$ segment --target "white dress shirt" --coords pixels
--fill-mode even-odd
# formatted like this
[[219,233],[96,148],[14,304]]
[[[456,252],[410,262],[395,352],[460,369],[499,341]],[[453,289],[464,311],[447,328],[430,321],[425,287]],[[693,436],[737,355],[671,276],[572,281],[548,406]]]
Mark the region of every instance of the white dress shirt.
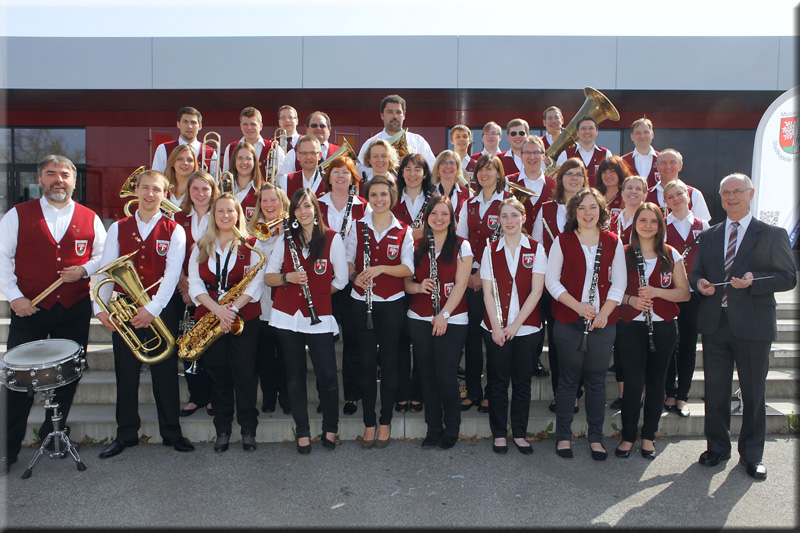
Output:
[[[649,280],[651,275],[652,275],[657,262],[657,258],[644,259],[645,271],[645,279]],[[672,255],[673,263],[676,264],[682,260],[680,254],[672,247]],[[665,320],[655,312],[655,309],[651,309],[652,313],[652,322],[660,322]],[[633,319],[635,321],[641,322],[645,321],[644,312],[642,312]]]
[[[166,166],[167,168],[168,156],[163,142],[156,149],[151,169],[156,170],[166,175]],[[190,144],[194,150],[199,166],[202,156],[200,150],[201,142],[196,139],[190,143],[187,143],[182,137],[178,137],[178,146]],[[215,169],[216,162],[211,161],[212,169]]]
[[[317,166],[311,179],[307,179],[303,170],[302,179],[302,187],[317,191],[322,184],[322,176]],[[284,190],[288,194],[288,175],[285,175],[278,178],[277,185]]]
[[[264,139],[259,135],[257,142],[253,145],[257,155],[257,159],[253,164],[260,164],[259,161],[266,143]],[[228,144],[225,149],[223,160],[223,172],[230,170],[230,157],[233,150]],[[276,150],[276,164],[279,169],[285,157],[283,150]],[[243,136],[236,144],[245,142],[245,138]],[[262,175],[262,179],[266,178]]]
[[[264,285],[259,303],[261,307],[261,311],[260,320],[261,320],[269,323],[273,306],[272,293],[272,287]],[[279,239],[280,235],[273,235],[265,241],[257,240],[255,246],[267,256],[268,263],[275,246]],[[264,284],[264,271],[255,278]]]
[[[543,210],[540,209],[537,215],[532,231],[532,238],[539,243],[543,243],[543,236],[545,231],[547,231],[544,226]],[[557,211],[556,215],[557,229],[558,233],[563,232],[566,223],[567,213],[565,204],[557,204]],[[548,228],[554,233],[554,237],[557,237],[556,232],[556,228]]]
[[643,155],[636,149],[633,150],[633,157],[636,171],[638,175],[647,178],[651,172],[654,159],[653,159],[656,155],[654,148],[650,145],[648,153]]
[[[185,257],[186,236],[182,227],[178,224],[172,233],[166,257],[166,265],[164,274],[156,294],[144,308],[154,317],[158,317],[173,295],[179,280]],[[106,266],[120,257],[119,240],[118,242],[119,220],[110,226],[103,251],[101,264]],[[156,213],[146,224],[139,217],[140,210],[137,210],[134,214],[139,235],[143,241],[147,239],[159,219],[163,216],[161,212]],[[107,283],[101,287],[99,295],[104,302],[109,300],[112,294],[113,284]],[[94,312],[96,316],[101,310],[98,305],[94,302]]]
[[405,203],[408,212],[413,222],[414,221],[423,207],[425,202],[425,193],[421,191],[413,200],[406,192],[404,187],[401,197],[400,202]]
[[[696,217],[707,221],[711,219],[711,215],[703,195],[699,189],[693,187],[691,193],[691,211],[694,215]],[[662,207],[665,205],[664,194],[664,189],[660,180],[655,187],[658,205]]]
[[[200,274],[198,259],[200,250],[195,246],[192,251],[188,266],[189,295],[197,307],[202,304],[197,297],[202,294],[210,295]],[[211,272],[216,272],[217,267],[217,254],[224,266],[226,257],[228,273],[232,271],[239,260],[238,253],[238,246],[240,242],[237,238],[232,241],[233,249],[227,244],[223,250],[218,239],[214,242],[214,255],[209,255],[207,262],[208,267]],[[264,286],[264,276],[259,273],[251,281],[242,293],[251,297],[251,302],[256,302],[260,300]],[[261,257],[255,252],[249,249],[248,266],[252,268],[257,264]],[[217,302],[223,297],[225,293],[219,293]]]
[[[420,135],[407,131],[406,136],[406,141],[412,153],[422,154],[428,164],[430,169],[432,169],[436,159],[427,141]],[[365,182],[372,178],[373,172],[371,168],[364,166],[364,155],[372,142],[377,139],[382,139],[387,140],[392,136],[384,128],[381,132],[364,142],[359,152],[357,164],[357,170],[362,176],[366,176]]]
[[[498,250],[504,250],[506,263],[512,279],[512,292],[510,298],[508,315],[505,327],[516,320],[524,303],[520,298],[514,277],[517,271],[519,254],[524,250],[530,250],[531,246],[527,238],[523,236],[518,247],[513,251],[506,245],[505,236],[499,239]],[[545,275],[548,261],[546,253],[543,246],[538,246],[535,255],[532,273]],[[492,281],[493,277],[490,268],[491,248],[487,246],[484,250],[481,262],[480,273],[481,280]],[[515,336],[529,335],[540,331],[541,327],[521,325]],[[484,323],[480,324],[485,330],[491,331]],[[495,310],[486,310],[491,313]]]
[[[327,211],[327,220],[325,221],[328,227],[340,233],[340,236],[345,213],[347,209],[346,203],[341,211],[337,210],[331,197],[331,193],[327,193],[319,198],[317,202],[326,204],[328,206]],[[353,206],[359,205],[363,204],[357,195],[354,195],[353,200]],[[347,236],[354,220],[353,216],[352,207],[351,210],[350,223],[345,233]],[[371,212],[371,206],[366,203],[365,212]]]
[[545,175],[543,170],[536,179],[530,179],[524,168],[520,175],[522,179],[522,186],[532,191],[537,193],[538,196],[533,196],[528,200],[532,205],[536,205],[541,199],[542,203],[548,199],[542,199],[542,192],[546,182]]
[[[468,325],[468,313],[466,310],[465,312],[451,315],[447,322],[450,325]],[[467,260],[473,256],[473,252],[469,241],[463,240],[458,255],[458,260],[463,258]],[[421,316],[419,315],[411,309],[408,310],[407,317],[411,319],[420,320],[429,323],[434,319],[432,307],[430,316]],[[437,253],[436,256],[437,261],[441,253]],[[461,297],[466,299],[466,293]]]
[[[275,328],[310,334],[321,333],[339,334],[339,327],[333,315],[320,315],[321,323],[311,326],[309,318],[304,316],[299,309],[292,315],[273,308],[271,313],[269,323]],[[333,269],[332,286],[340,290],[348,284],[348,269],[343,241],[337,232],[332,241],[330,252],[329,263]],[[266,269],[266,273],[281,273],[284,260],[284,253],[285,249],[284,240],[285,234],[281,234],[273,247]],[[297,251],[302,254],[304,258],[308,258],[310,252],[307,247]]]
[[[738,221],[739,225],[737,232],[736,253],[737,253],[747,230],[752,219],[752,214],[749,213]],[[727,251],[727,244],[730,237],[732,221],[728,218],[726,218],[725,235],[725,239],[723,245],[723,259]]]
[[[565,260],[560,247],[559,236],[555,240],[550,250],[546,272],[545,286],[555,301],[567,290],[561,282],[562,268]],[[622,300],[627,284],[626,261],[622,241],[618,239],[612,264],[611,283],[607,296],[607,300],[613,300],[619,304]],[[584,257],[586,272],[582,291],[579,301],[588,303],[589,297],[589,291],[594,268],[595,254],[597,246],[588,247],[581,245]],[[599,311],[603,303],[595,293],[595,309]],[[608,274],[599,271],[599,276]],[[578,260],[578,258],[569,258],[569,260]],[[577,299],[576,295],[571,295]]]
[[[17,285],[17,278],[14,272],[14,261],[18,243],[19,215],[16,208],[12,208],[0,219],[0,290],[9,302],[26,296],[22,294]],[[45,197],[40,197],[40,204],[46,225],[55,242],[60,242],[69,227],[75,208],[75,203],[71,199],[65,207],[59,209],[49,203]],[[94,237],[90,259],[83,266],[86,270],[88,278],[106,264],[101,261],[106,237],[106,231],[99,217],[95,215],[93,225]],[[31,300],[38,295],[26,295]],[[53,281],[55,281],[58,273],[53,273]]]
[[[600,148],[595,144],[589,151],[585,151],[581,145],[577,144],[576,146],[578,155],[580,156],[585,166],[588,170],[590,163],[595,151]],[[567,159],[567,152],[565,149],[559,156],[557,160],[557,166],[563,164]],[[610,150],[606,149],[606,153],[605,158],[611,157],[613,155]]]
[[[400,254],[401,264],[407,266],[413,274],[414,270],[414,252],[412,230],[408,225],[405,234],[400,245]],[[374,212],[370,211],[361,219],[374,233],[370,236],[380,243],[384,238],[389,239],[394,238],[387,235],[390,229],[395,228],[401,229],[404,226],[398,221],[394,215],[390,213],[392,217],[392,222],[383,232],[379,233],[375,230],[372,219]],[[347,234],[346,247],[346,252],[347,262],[352,264],[355,268],[358,240],[363,238],[361,232],[352,230]],[[373,302],[392,301],[402,298],[405,295],[403,290],[385,299],[373,293]],[[351,298],[361,301],[365,301],[365,297],[358,294],[354,287],[351,291]]]

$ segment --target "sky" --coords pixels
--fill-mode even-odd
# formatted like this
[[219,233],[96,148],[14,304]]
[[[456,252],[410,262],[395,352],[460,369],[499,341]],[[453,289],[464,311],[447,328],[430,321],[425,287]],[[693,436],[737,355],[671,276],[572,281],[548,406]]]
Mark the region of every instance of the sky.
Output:
[[166,7],[164,0],[80,0],[71,2],[47,0],[0,0],[0,36],[66,37],[267,36],[402,35],[574,35],[735,36],[790,36],[796,34],[797,0],[638,0],[551,0],[544,2],[537,0],[399,0],[391,3],[379,0],[231,0],[227,1],[193,0]]

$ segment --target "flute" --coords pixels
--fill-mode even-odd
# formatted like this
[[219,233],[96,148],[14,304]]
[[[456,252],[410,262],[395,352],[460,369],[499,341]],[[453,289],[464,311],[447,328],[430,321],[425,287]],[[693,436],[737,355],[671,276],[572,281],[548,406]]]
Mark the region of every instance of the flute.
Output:
[[[366,320],[366,329],[373,330],[373,300],[372,281],[369,282],[369,287],[365,289],[365,298],[367,307]],[[364,222],[363,227],[363,243],[364,247],[363,258],[363,270],[370,268],[370,238],[368,225]]]
[[[589,299],[588,303],[593,306],[595,302],[595,295],[597,287],[601,260],[602,246],[602,242],[598,242],[594,263],[592,278],[589,291]],[[585,353],[588,352],[588,341],[589,331],[593,321],[590,317],[585,320],[585,327],[581,341],[579,346],[579,350]]]
[[[303,272],[304,268],[300,262],[298,252],[297,246],[294,240],[287,217],[284,221],[284,233],[286,236],[294,268],[298,272]],[[301,285],[304,297],[309,308],[310,317],[312,326],[322,322],[317,313],[314,306],[310,290],[307,283]]]
[[[645,267],[640,245],[637,243],[635,247],[635,253],[637,265],[638,278],[639,282],[639,287],[647,286],[647,280],[645,276]],[[648,349],[651,353],[656,351],[654,340],[653,329],[652,312],[649,308],[647,311],[644,311],[644,315],[648,328],[648,339],[649,345]]]
[[434,285],[433,291],[431,296],[434,310],[434,317],[440,313],[440,286],[438,278],[438,266],[436,260],[434,229],[429,227],[429,231],[428,235],[429,245],[430,273],[430,277],[433,281]]

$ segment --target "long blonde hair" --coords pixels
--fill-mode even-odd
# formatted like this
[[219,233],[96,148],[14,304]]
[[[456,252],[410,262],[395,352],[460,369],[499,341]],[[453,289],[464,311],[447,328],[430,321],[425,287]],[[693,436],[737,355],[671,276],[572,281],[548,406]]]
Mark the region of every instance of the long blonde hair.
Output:
[[213,177],[207,172],[200,170],[198,170],[189,177],[186,188],[186,193],[180,207],[182,212],[186,215],[190,214],[193,208],[193,203],[190,196],[189,191],[193,182],[199,180],[211,186],[211,194],[210,201],[212,204],[219,194],[219,190]]
[[[214,246],[219,236],[219,231],[216,224],[215,215],[216,205],[223,200],[233,200],[237,214],[237,221],[236,226],[242,235],[247,235],[246,218],[240,204],[233,193],[227,192],[217,197],[213,203],[210,210],[211,215],[209,221],[208,226],[204,234],[196,243],[199,252],[198,261],[200,263],[206,262],[213,252]],[[232,246],[237,245],[238,241],[234,239],[231,244]]]
[[290,202],[286,194],[283,189],[271,183],[265,183],[259,191],[256,204],[255,211],[248,221],[247,224],[248,229],[252,231],[257,223],[265,220],[264,214],[261,210],[261,198],[264,191],[269,190],[274,190],[281,204],[281,214],[288,213]]

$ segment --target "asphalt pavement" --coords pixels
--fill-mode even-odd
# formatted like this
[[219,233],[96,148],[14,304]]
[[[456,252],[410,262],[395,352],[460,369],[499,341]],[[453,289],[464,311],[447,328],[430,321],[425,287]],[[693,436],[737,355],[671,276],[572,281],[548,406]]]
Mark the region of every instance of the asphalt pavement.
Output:
[[767,437],[765,460],[770,476],[760,483],[747,476],[735,450],[728,462],[709,469],[696,463],[706,444],[702,438],[664,438],[656,441],[658,456],[651,462],[640,457],[638,443],[631,458],[621,460],[612,454],[617,441],[606,439],[609,457],[605,462],[592,461],[586,438],[573,440],[574,460],[556,457],[552,438],[533,442],[534,454],[523,456],[512,445],[506,455],[493,454],[490,440],[461,440],[452,450],[420,449],[421,440],[393,440],[387,449],[362,450],[357,441],[344,441],[331,452],[315,442],[310,456],[299,456],[292,442],[260,444],[255,452],[244,452],[239,443],[232,443],[229,452],[216,454],[211,443],[199,443],[194,453],[180,453],[158,444],[139,445],[105,461],[98,458],[99,447],[83,447],[80,452],[88,470],[79,473],[71,459],[43,459],[28,480],[19,479],[34,451],[26,447],[10,474],[0,479],[3,528],[106,530],[131,528],[242,529],[371,529],[375,528],[486,529],[667,528],[671,529],[770,528],[798,529],[798,436],[772,434]]

